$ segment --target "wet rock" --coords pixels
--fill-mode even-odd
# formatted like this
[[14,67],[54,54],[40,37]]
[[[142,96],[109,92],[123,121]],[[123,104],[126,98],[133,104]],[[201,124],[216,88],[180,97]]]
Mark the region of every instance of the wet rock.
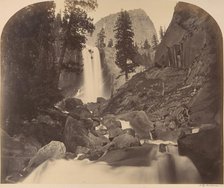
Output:
[[40,165],[41,164],[45,161],[51,159],[59,159],[64,157],[65,155],[66,149],[64,143],[57,141],[51,141],[50,143],[44,146],[37,152],[35,156],[31,158],[28,165],[25,170],[25,171],[29,172],[33,169]]
[[67,160],[74,159],[78,156],[74,153],[70,152],[66,152],[64,158]]
[[178,146],[179,152],[181,155],[185,155],[189,157],[193,162],[199,171],[201,175],[204,184],[205,183],[221,183],[222,181],[222,152],[221,133],[220,128],[216,127],[214,127],[216,128],[203,130],[196,134],[189,134],[184,136],[179,139],[178,140]]
[[76,155],[81,154],[88,154],[90,151],[90,149],[86,147],[78,146],[77,145],[76,151]]
[[167,130],[163,129],[156,129],[158,128],[155,129],[156,137],[157,139],[167,141],[177,142],[178,139],[180,134],[181,134],[181,129],[173,130],[165,129]]
[[115,149],[119,149],[135,146],[139,146],[140,144],[139,140],[138,139],[134,137],[129,134],[125,134],[127,133],[120,135],[114,138],[112,142],[114,143],[114,147]]
[[88,131],[85,127],[82,121],[77,120],[69,116],[66,121],[64,133],[64,142],[67,149],[67,151],[75,153],[77,145],[78,146],[89,147]]
[[160,144],[159,147],[159,151],[163,153],[167,151],[167,146],[164,144]]

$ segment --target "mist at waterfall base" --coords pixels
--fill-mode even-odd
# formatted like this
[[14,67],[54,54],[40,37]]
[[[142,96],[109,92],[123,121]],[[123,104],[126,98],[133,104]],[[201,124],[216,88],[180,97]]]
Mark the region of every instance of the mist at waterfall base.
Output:
[[75,97],[80,98],[83,102],[87,103],[88,102],[96,102],[98,96],[99,97],[105,97],[103,85],[104,85],[103,80],[101,64],[99,51],[97,47],[93,47],[86,45],[86,46],[82,51],[84,68],[83,69],[83,85],[78,91]]
[[[22,183],[46,183],[87,184],[138,184],[176,183],[200,183],[200,177],[197,170],[191,161],[187,157],[179,156],[177,152],[177,147],[169,145],[166,152],[159,152],[159,145],[147,145],[147,144],[137,148],[135,147],[125,150],[112,151],[117,153],[112,155],[113,159],[108,159],[108,154],[110,158],[110,151],[101,158],[107,158],[107,162],[103,161],[99,161],[95,162],[87,160],[63,160],[63,159],[51,161],[47,161],[42,164],[33,171]],[[137,164],[141,163],[141,165]]]

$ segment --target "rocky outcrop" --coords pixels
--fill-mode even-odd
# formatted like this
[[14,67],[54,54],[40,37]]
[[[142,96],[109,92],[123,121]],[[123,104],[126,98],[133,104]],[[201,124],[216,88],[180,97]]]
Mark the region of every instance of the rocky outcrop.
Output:
[[223,151],[222,153],[222,134],[220,130],[221,128],[217,126],[213,127],[213,128],[205,130],[202,129],[199,133],[194,134],[190,134],[182,137],[178,140],[178,144],[179,152],[180,154],[188,156],[193,162],[196,166],[200,173],[204,183],[222,183],[222,177],[223,179],[222,171],[223,167],[222,158]]
[[[128,11],[129,14],[131,19],[134,32],[135,33],[134,40],[137,44],[143,45],[144,42],[147,38],[149,42],[150,40],[151,42],[152,36],[157,33],[156,32],[154,25],[147,14],[141,9],[134,9],[136,10],[132,10]],[[115,42],[113,29],[115,25],[115,23],[118,17],[119,13],[115,13],[117,14],[112,14],[105,17],[99,20],[95,25],[95,30],[92,35],[92,37],[89,37],[88,42],[91,45],[95,46],[97,35],[103,27],[105,29],[105,33],[106,37],[105,40],[106,46],[111,38],[114,42]]]

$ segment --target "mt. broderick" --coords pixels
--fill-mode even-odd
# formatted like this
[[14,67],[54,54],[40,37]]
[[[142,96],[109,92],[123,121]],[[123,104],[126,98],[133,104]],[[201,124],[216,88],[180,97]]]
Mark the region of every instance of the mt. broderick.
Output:
[[[134,31],[135,37],[134,35],[134,40],[138,45],[142,45],[146,39],[151,42],[152,37],[155,33],[156,36],[156,31],[153,23],[149,17],[145,12],[144,10],[140,9],[136,9],[134,10],[129,10],[128,12],[130,16],[132,22],[132,26]],[[97,35],[103,27],[105,31],[106,36],[105,41],[106,46],[111,38],[114,42],[115,41],[114,36],[114,26],[118,17],[119,13],[115,13],[117,14],[111,14],[99,20],[95,25],[95,30],[92,35],[93,36],[88,38],[88,44],[94,46],[96,42],[97,38]]]

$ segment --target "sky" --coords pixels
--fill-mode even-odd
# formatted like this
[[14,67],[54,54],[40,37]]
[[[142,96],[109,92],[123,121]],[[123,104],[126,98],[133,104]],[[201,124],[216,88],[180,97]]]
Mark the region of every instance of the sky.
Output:
[[[174,8],[177,2],[176,0],[98,0],[98,7],[95,11],[88,13],[94,18],[94,22],[98,21],[99,19],[112,13],[118,12],[122,9],[128,10],[133,9],[142,8],[146,12],[153,22],[156,29],[158,31],[160,26],[164,26],[167,28],[172,18]],[[0,0],[0,34],[4,26],[11,16],[24,7],[30,4],[40,2],[45,0]],[[217,21],[221,28],[224,34],[224,20],[222,19],[224,16],[224,0],[182,0],[199,6],[204,9],[212,15]],[[62,0],[56,0],[57,2]]]

